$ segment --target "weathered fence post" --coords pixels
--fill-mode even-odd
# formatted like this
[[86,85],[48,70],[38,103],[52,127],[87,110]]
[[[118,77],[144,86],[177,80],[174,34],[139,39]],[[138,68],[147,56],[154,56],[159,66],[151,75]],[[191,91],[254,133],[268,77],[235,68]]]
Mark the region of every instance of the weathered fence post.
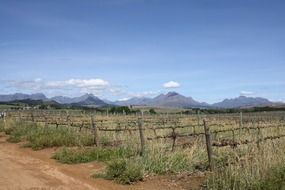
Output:
[[46,129],[48,126],[48,120],[46,115],[44,115],[45,122],[46,123],[44,124]]
[[6,129],[6,119],[7,115],[6,112],[3,112],[3,116],[4,124],[4,129]]
[[82,121],[80,126],[79,127],[79,132],[81,132],[81,131],[84,126],[84,121]]
[[69,127],[71,126],[70,123],[70,116],[67,112],[66,120],[68,128]]
[[235,131],[236,130],[232,129],[232,139],[235,144]]
[[213,152],[212,151],[212,145],[210,131],[208,127],[205,118],[203,121],[205,134],[206,144],[208,157],[209,167],[211,171],[213,171],[213,167],[212,156]]
[[35,124],[34,114],[32,110],[31,115],[31,119],[33,124]]
[[200,125],[200,112],[201,111],[197,110],[197,122],[198,128]]
[[175,149],[176,138],[177,138],[175,131],[176,128],[174,126],[172,129],[172,137],[173,141],[172,146],[172,151],[171,149],[172,153]]
[[257,136],[258,134],[257,141],[257,146],[260,151],[260,144],[263,139],[261,130],[259,126],[257,127],[258,131]]
[[97,128],[94,118],[93,114],[91,114],[91,123],[93,131],[94,139],[94,143],[97,147],[99,145],[98,142],[98,135]]
[[239,137],[240,139],[242,129],[243,127],[243,116],[242,112],[240,112],[240,116],[239,129]]
[[143,123],[142,118],[139,118],[138,120],[138,124],[140,139],[141,147],[140,151],[140,155],[143,156],[145,152],[145,141],[143,131]]

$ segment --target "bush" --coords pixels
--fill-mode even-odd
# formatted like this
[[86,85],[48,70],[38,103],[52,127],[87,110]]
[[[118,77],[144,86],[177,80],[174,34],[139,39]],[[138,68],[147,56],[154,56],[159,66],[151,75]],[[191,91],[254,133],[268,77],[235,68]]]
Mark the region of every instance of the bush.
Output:
[[129,160],[128,161],[124,160],[116,160],[109,163],[106,170],[105,177],[107,179],[114,180],[120,183],[125,184],[130,184],[138,181],[142,181],[143,179],[143,168],[139,163]]
[[5,129],[5,133],[10,136],[9,137],[7,140],[8,142],[17,143],[24,139],[30,132],[33,126],[29,123],[23,123],[21,124],[17,122],[16,122],[10,127]]

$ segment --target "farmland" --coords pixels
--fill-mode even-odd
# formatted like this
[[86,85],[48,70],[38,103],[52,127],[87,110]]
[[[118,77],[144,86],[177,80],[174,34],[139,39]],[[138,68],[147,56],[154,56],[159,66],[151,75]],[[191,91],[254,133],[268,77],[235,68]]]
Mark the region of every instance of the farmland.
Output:
[[[15,111],[7,112],[7,116],[1,120],[0,130],[9,136],[7,141],[17,143],[23,142],[22,146],[38,150],[54,147],[58,147],[52,157],[60,163],[71,164],[77,164],[97,161],[106,166],[104,170],[90,173],[93,178],[102,178],[122,184],[135,184],[139,181],[147,181],[150,176],[202,175],[203,179],[196,188],[201,189],[277,189],[284,188],[284,163],[285,129],[285,112],[236,113],[232,114],[204,114],[200,113],[191,115],[158,113],[158,114],[139,113],[131,114],[114,114],[66,110],[64,111]],[[280,183],[274,183],[279,179]]]

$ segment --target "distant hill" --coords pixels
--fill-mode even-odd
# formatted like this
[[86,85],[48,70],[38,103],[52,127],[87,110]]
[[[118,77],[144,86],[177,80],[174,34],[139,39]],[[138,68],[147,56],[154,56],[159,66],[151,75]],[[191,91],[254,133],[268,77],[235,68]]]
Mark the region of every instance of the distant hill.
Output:
[[77,97],[72,98],[63,96],[57,96],[50,98],[53,100],[61,104],[72,104],[76,103],[83,102],[87,99],[91,97],[96,99],[100,99],[98,98],[92,94],[84,94],[84,95]]
[[15,100],[7,102],[1,102],[0,100],[0,104],[9,104],[13,105],[22,104],[30,106],[43,105],[52,105],[59,106],[60,104],[54,101],[50,100],[45,101],[41,100],[36,100],[26,99],[23,99],[19,100]]
[[129,100],[115,102],[115,104],[120,105],[128,106],[129,105],[139,105],[159,107],[181,108],[202,107],[208,107],[209,105],[205,103],[201,103],[197,101],[190,97],[186,97],[177,93],[178,92],[170,92],[166,94],[161,94],[156,97],[152,98],[144,98],[146,97],[138,98],[133,98]]
[[81,96],[72,98],[63,96],[56,96],[49,99],[43,93],[31,94],[31,95],[19,93],[8,95],[0,95],[0,102],[10,102],[24,100],[39,100],[45,102],[55,102],[59,104],[67,105],[82,106],[96,107],[115,106],[128,106],[132,105],[143,106],[162,107],[177,108],[234,108],[240,108],[263,107],[277,107],[284,106],[285,104],[280,102],[272,102],[264,98],[258,97],[250,97],[242,96],[235,98],[230,99],[226,99],[220,102],[212,104],[208,104],[203,102],[196,101],[191,97],[187,97],[180,94],[176,92],[170,92],[166,94],[161,94],[153,98],[141,97],[137,97],[129,99],[130,100],[112,102],[108,100],[102,100],[92,94],[85,94]]
[[115,105],[123,106],[136,105],[141,106],[149,104],[149,103],[152,99],[151,98],[141,97],[135,97],[128,100],[120,101],[118,101],[114,102]]
[[273,102],[271,102],[268,100],[264,98],[256,97],[251,97],[241,96],[236,98],[230,99],[226,99],[221,102],[220,102],[213,104],[212,103],[212,107],[221,108],[238,108],[249,107],[264,106],[268,106],[273,105]]
[[40,100],[47,101],[48,99],[45,95],[41,93],[31,94],[31,95],[19,93],[14,93],[16,94],[6,95],[0,95],[0,102],[9,102],[17,100],[28,100],[26,99],[35,100]]
[[[102,107],[110,105],[106,103],[102,100],[95,96],[91,94],[86,94],[88,95],[85,95],[75,100],[79,102],[72,103],[70,104],[77,106],[83,106],[98,107]],[[85,98],[82,98],[83,97]]]

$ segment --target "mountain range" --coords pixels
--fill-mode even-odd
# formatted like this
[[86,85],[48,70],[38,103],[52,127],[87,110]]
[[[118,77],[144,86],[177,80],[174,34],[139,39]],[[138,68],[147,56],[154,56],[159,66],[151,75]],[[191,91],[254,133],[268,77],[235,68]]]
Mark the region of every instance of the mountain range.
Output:
[[0,102],[9,102],[17,100],[32,100],[53,101],[62,104],[74,105],[83,106],[102,107],[107,106],[128,106],[132,105],[143,106],[159,107],[180,108],[244,108],[249,107],[268,106],[272,106],[281,105],[281,103],[272,102],[267,99],[258,97],[252,97],[240,96],[236,98],[226,99],[218,103],[210,104],[204,102],[200,102],[195,100],[191,97],[187,97],[180,94],[176,92],[170,92],[166,94],[161,94],[153,98],[137,97],[122,101],[117,101],[113,102],[108,100],[102,100],[92,94],[87,94],[77,97],[72,98],[64,96],[56,96],[51,98],[47,98],[44,94],[40,93],[34,94],[25,94],[19,93],[7,95],[0,95]]

